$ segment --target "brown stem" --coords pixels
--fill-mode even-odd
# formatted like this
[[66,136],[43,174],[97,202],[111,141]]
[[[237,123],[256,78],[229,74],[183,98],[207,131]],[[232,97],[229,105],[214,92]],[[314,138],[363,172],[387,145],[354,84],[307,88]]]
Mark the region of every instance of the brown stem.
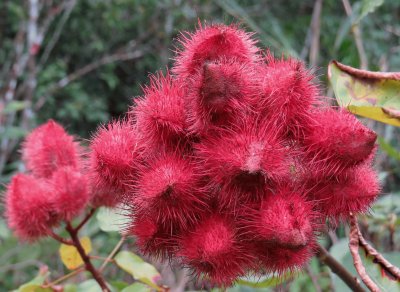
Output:
[[375,249],[366,241],[361,232],[357,223],[355,215],[351,217],[352,222],[354,230],[358,238],[358,240],[359,246],[363,248],[367,254],[373,257],[375,263],[377,264],[392,278],[397,281],[400,281],[400,269],[392,264],[387,260]]
[[70,240],[64,238],[57,234],[52,231],[50,231],[49,236],[50,236],[56,240],[64,244],[69,245],[74,245],[74,243]]
[[77,233],[88,221],[93,215],[96,209],[97,208],[91,208],[89,212],[76,228],[75,229]]
[[324,264],[326,264],[332,271],[334,273],[346,283],[348,287],[350,287],[353,291],[360,292],[365,292],[365,291],[360,284],[360,282],[357,277],[353,276],[346,268],[337,261],[329,254],[325,248],[320,245],[317,245],[317,256],[320,261]]
[[101,274],[96,270],[92,264],[90,259],[86,253],[78,238],[77,229],[74,229],[68,221],[66,228],[66,229],[70,235],[72,240],[82,259],[84,261],[86,270],[89,271],[100,286],[103,292],[104,291],[110,292],[110,290],[107,286]]
[[349,245],[350,251],[353,258],[354,265],[357,271],[365,285],[373,292],[380,291],[379,287],[372,280],[367,273],[360,256],[358,251],[360,243],[359,238],[358,232],[359,233],[358,225],[356,217],[352,213],[350,216],[350,233],[349,238],[350,236]]

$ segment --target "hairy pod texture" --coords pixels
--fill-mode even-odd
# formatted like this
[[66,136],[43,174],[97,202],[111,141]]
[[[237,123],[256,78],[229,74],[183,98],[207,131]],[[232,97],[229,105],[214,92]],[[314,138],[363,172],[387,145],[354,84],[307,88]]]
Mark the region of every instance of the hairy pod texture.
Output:
[[[122,201],[129,206],[131,222],[124,232],[136,236],[136,243],[143,254],[176,261],[193,270],[193,274],[214,284],[227,286],[248,273],[268,272],[282,274],[289,270],[301,269],[314,254],[317,238],[326,221],[335,222],[348,219],[350,213],[366,212],[379,193],[379,185],[371,163],[374,154],[376,135],[345,110],[328,107],[311,72],[299,60],[275,58],[269,52],[262,54],[251,34],[234,25],[201,25],[197,31],[181,35],[175,61],[170,73],[158,73],[144,89],[144,93],[130,109],[126,120],[113,122],[99,129],[91,141],[89,158],[82,173],[79,165],[81,158],[74,140],[52,121],[41,127],[28,136],[23,155],[33,176],[17,176],[8,188],[6,200],[10,225],[23,237],[34,238],[46,233],[50,218],[70,218],[76,215],[80,207],[88,203],[94,206],[114,206]],[[49,178],[54,175],[49,183],[57,191],[50,203],[34,175]],[[35,185],[30,192],[36,195],[37,214],[20,202],[29,184]],[[22,228],[21,209],[29,213],[35,223],[27,229]],[[67,200],[72,190],[80,195],[78,201],[67,203],[62,211],[59,201]],[[87,182],[87,188],[79,188],[81,179]],[[59,187],[67,180],[72,182],[68,187]]]

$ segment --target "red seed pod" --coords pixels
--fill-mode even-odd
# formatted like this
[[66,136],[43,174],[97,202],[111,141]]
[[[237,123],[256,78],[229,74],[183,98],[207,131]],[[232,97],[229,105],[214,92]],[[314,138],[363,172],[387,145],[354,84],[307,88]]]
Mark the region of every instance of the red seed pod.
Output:
[[29,134],[24,142],[22,152],[24,161],[27,167],[35,176],[48,179],[57,168],[66,166],[71,167],[77,170],[81,169],[80,154],[80,149],[78,143],[74,142],[73,137],[67,134],[61,125],[50,119],[46,124],[41,125]]
[[183,263],[191,267],[196,275],[201,276],[209,277],[211,282],[220,285],[230,286],[237,277],[244,275],[253,263],[255,259],[242,243],[239,232],[235,228],[234,223],[230,220],[219,215],[214,215],[209,218],[201,222],[194,230],[180,236],[180,249],[179,254],[182,258]]
[[222,60],[218,61],[205,63],[201,69],[191,79],[188,86],[187,100],[188,122],[190,132],[204,135],[209,128],[213,126],[226,126],[234,121],[239,113],[251,111],[251,107],[255,102],[256,93],[255,74],[252,69],[251,64],[241,63],[231,60]]
[[35,241],[39,238],[47,235],[51,228],[55,226],[59,223],[59,219],[53,205],[53,193],[47,184],[30,175],[22,174],[18,174],[13,177],[7,189],[5,196],[6,214],[9,226],[21,240]]
[[126,232],[129,235],[133,235],[137,237],[136,244],[142,253],[146,255],[162,259],[170,258],[175,255],[177,247],[177,243],[176,239],[178,234],[174,229],[169,230],[163,227],[163,226],[156,222],[156,218],[145,212],[135,210],[133,213],[133,223]]
[[319,229],[317,213],[313,212],[313,204],[305,200],[305,196],[295,191],[291,191],[288,187],[279,187],[274,194],[270,194],[261,202],[260,207],[254,210],[249,209],[246,215],[246,223],[244,227],[252,238],[272,246],[278,246],[283,248],[296,249],[307,245],[314,239],[314,232]]
[[261,93],[259,103],[259,109],[266,118],[278,124],[283,124],[285,126],[284,130],[292,130],[296,131],[308,122],[308,116],[312,106],[319,104],[319,88],[313,81],[314,77],[312,73],[306,69],[301,61],[293,59],[275,59],[271,53],[267,51],[265,66],[260,66],[259,75],[260,80],[259,85],[259,90]]
[[136,99],[136,107],[132,108],[130,114],[132,118],[136,123],[139,143],[145,151],[150,153],[157,152],[161,149],[169,147],[174,150],[178,145],[184,146],[187,134],[186,127],[186,118],[184,106],[184,90],[183,85],[173,80],[168,71],[165,77],[160,72],[157,76],[152,76],[150,86],[144,88],[144,98]]
[[100,128],[92,139],[90,146],[91,151],[90,158],[90,175],[93,183],[97,188],[114,190],[118,193],[127,191],[129,187],[128,185],[136,173],[136,164],[138,160],[138,149],[136,133],[128,121],[116,121],[110,123],[106,126]]
[[63,167],[55,171],[50,181],[50,184],[54,193],[54,198],[53,203],[55,212],[64,220],[69,221],[81,213],[86,206],[90,198],[89,193],[87,177],[75,170],[69,167]]
[[164,226],[168,229],[186,229],[190,223],[194,223],[207,207],[208,192],[200,185],[200,178],[193,161],[180,157],[178,153],[164,153],[154,157],[149,157],[145,166],[141,168],[139,178],[134,191],[133,200],[135,206],[140,210],[149,214],[155,218],[156,222]]
[[309,156],[312,169],[314,169],[314,174],[324,174],[329,176],[339,174],[346,168],[357,165],[368,159],[375,147],[376,133],[366,127],[354,116],[345,110],[335,110],[330,108],[326,108],[315,112],[312,120],[305,130],[306,135],[304,136],[303,143],[305,147],[304,151]]
[[264,270],[280,275],[284,275],[288,271],[295,271],[300,269],[304,267],[310,260],[315,254],[315,249],[316,243],[313,238],[307,245],[296,248],[292,248],[284,247],[277,245],[260,244],[258,247],[259,253],[258,252],[259,259]]
[[229,130],[222,130],[218,133],[214,133],[209,135],[196,146],[198,155],[204,165],[203,169],[204,175],[209,177],[211,185],[223,187],[219,198],[222,204],[235,206],[239,199],[243,199],[244,202],[251,201],[260,201],[265,194],[266,186],[271,186],[276,183],[287,179],[289,172],[289,165],[286,158],[288,151],[272,126],[267,123],[261,123],[249,116],[236,126]]
[[362,165],[352,168],[338,176],[334,178],[322,181],[310,188],[310,192],[318,206],[320,212],[329,218],[334,220],[340,220],[347,219],[350,213],[350,212],[357,213],[367,212],[369,210],[370,206],[375,200],[380,192],[380,188],[376,172],[367,164],[362,164]]
[[240,62],[256,62],[259,58],[259,50],[255,45],[256,41],[252,39],[252,35],[240,29],[234,25],[227,26],[225,25],[213,25],[203,27],[200,25],[199,29],[194,34],[188,33],[182,34],[179,41],[183,48],[177,52],[176,61],[175,65],[173,69],[173,73],[184,79],[194,74],[198,70],[207,62],[223,59],[234,59]]

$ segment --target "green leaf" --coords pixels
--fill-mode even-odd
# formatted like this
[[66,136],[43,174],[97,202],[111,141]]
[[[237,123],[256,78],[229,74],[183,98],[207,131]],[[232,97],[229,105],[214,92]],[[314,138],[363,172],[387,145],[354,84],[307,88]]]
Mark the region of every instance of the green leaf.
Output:
[[5,137],[12,139],[14,139],[23,138],[27,133],[27,131],[19,127],[13,126],[11,126],[6,128],[3,135],[2,134],[2,138]]
[[41,269],[36,277],[29,282],[19,287],[17,291],[20,292],[49,292],[54,291],[50,288],[42,288],[41,285],[43,285],[46,279],[50,274],[46,266],[45,268]]
[[102,290],[98,283],[93,279],[89,279],[91,280],[87,280],[79,284],[76,289],[76,292],[102,292]]
[[360,14],[356,21],[355,20],[355,24],[359,23],[364,17],[373,12],[380,6],[384,3],[384,0],[363,0],[361,4],[361,9]]
[[137,255],[131,252],[127,251],[120,251],[115,257],[116,264],[122,269],[132,275],[135,279],[140,281],[160,291],[160,287],[156,284],[161,277],[159,273],[154,266],[144,261]]
[[135,283],[123,289],[121,292],[150,292],[152,289],[148,286],[144,284],[140,283]]
[[7,226],[6,222],[5,221],[5,220],[0,218],[0,238],[2,239],[6,239],[10,237],[11,233],[11,232]]
[[378,137],[378,142],[382,150],[388,154],[391,157],[397,160],[400,160],[400,152],[397,150],[391,145],[385,141],[382,137]]
[[103,207],[101,208],[100,208],[96,216],[97,219],[99,224],[100,229],[105,232],[119,232],[123,228],[128,221],[129,218],[122,208],[114,208],[114,209]]
[[9,103],[8,103],[3,110],[3,113],[10,113],[19,111],[25,109],[27,107],[27,103],[24,101],[13,101]]
[[385,123],[400,127],[400,73],[392,73],[374,72],[356,69],[342,64],[336,61],[332,61],[328,67],[328,77],[330,81],[339,105],[346,108],[351,112],[358,115],[376,120]]
[[292,278],[293,278],[294,274],[289,272],[285,274],[280,276],[279,276],[272,274],[261,277],[253,276],[249,276],[241,278],[236,282],[237,284],[254,288],[263,288],[274,287],[285,282],[286,281]]

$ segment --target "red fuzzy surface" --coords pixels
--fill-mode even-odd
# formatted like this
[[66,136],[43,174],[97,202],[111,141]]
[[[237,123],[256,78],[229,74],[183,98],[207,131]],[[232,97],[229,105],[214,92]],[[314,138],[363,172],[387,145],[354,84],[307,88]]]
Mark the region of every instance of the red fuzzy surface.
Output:
[[194,269],[194,273],[203,274],[207,277],[214,283],[221,285],[230,285],[238,276],[243,275],[255,260],[252,256],[241,243],[236,230],[232,223],[228,220],[218,215],[214,215],[200,223],[193,231],[185,235],[180,238],[180,249],[179,254],[182,258],[183,263]]
[[199,175],[193,162],[188,159],[184,159],[175,154],[165,154],[165,153],[149,159],[148,166],[143,166],[141,169],[133,198],[135,206],[140,210],[149,214],[155,218],[158,223],[164,226],[168,229],[186,229],[188,224],[195,222],[203,211],[207,206],[206,202],[208,195],[205,189],[201,187]]
[[253,235],[255,239],[263,242],[272,246],[279,246],[283,248],[296,249],[306,245],[313,240],[314,234],[317,228],[317,217],[313,209],[313,204],[305,200],[304,196],[291,191],[287,188],[283,188],[274,194],[270,194],[262,201],[259,209],[247,215],[249,219],[247,227]]
[[269,124],[259,123],[250,118],[242,121],[231,130],[224,130],[217,134],[209,136],[196,146],[197,154],[204,165],[203,170],[204,174],[208,176],[212,185],[221,187],[222,191],[219,198],[223,205],[234,205],[242,199],[249,201],[260,200],[265,194],[266,185],[271,185],[285,179],[289,173],[289,165],[286,158],[287,152],[282,142],[274,130]]
[[190,132],[201,135],[205,135],[208,129],[217,126],[225,126],[234,121],[239,113],[245,111],[249,111],[256,100],[256,94],[255,73],[250,67],[245,64],[230,60],[221,60],[219,61],[206,63],[191,79],[188,86],[188,92],[186,96],[189,128]]
[[310,158],[311,165],[314,169],[315,173],[330,175],[340,174],[344,169],[361,163],[369,158],[371,153],[375,147],[376,133],[365,126],[354,116],[344,109],[336,110],[329,108],[316,112],[312,120],[307,127],[303,143],[306,147],[305,152]]
[[345,172],[333,179],[329,179],[324,181],[320,181],[318,185],[313,189],[311,190],[320,212],[333,219],[340,220],[347,218],[350,212],[357,213],[363,213],[368,211],[370,206],[376,199],[380,191],[379,181],[376,172],[367,164],[363,164]]
[[87,177],[75,170],[69,167],[64,167],[55,171],[51,179],[50,184],[52,187],[52,191],[54,194],[54,199],[53,201],[55,210],[63,220],[69,221],[78,215],[83,211],[90,199]]
[[10,227],[20,239],[31,241],[38,239],[39,237],[47,235],[50,228],[58,224],[59,219],[54,209],[53,200],[53,194],[50,187],[31,175],[17,174],[13,178],[7,189],[5,196],[6,216]]
[[56,169],[60,167],[67,166],[77,169],[80,169],[79,152],[80,150],[78,144],[74,140],[72,136],[68,135],[62,127],[51,119],[45,124],[41,125],[28,135],[23,145],[22,154],[23,152],[23,159],[27,167],[36,177],[49,178]]
[[267,115],[267,119],[271,120],[278,125],[282,123],[285,125],[285,130],[295,130],[306,122],[310,111],[313,106],[319,103],[319,87],[313,82],[314,76],[306,69],[301,61],[293,59],[275,59],[272,54],[268,51],[266,57],[266,64],[262,67],[260,67],[259,76],[260,79],[258,87],[261,93],[259,103],[259,109],[263,115]]
[[259,59],[259,50],[255,45],[256,41],[251,38],[251,35],[240,29],[234,25],[227,26],[223,25],[212,25],[203,27],[200,25],[199,29],[194,33],[186,33],[182,34],[179,41],[183,48],[178,51],[175,65],[172,70],[177,75],[182,78],[189,77],[202,67],[205,62],[217,60],[224,58],[237,60],[241,62],[253,62]]
[[173,150],[178,144],[183,143],[186,135],[186,118],[184,106],[184,87],[177,82],[173,82],[172,77],[168,74],[164,77],[161,73],[157,76],[153,76],[150,85],[144,89],[144,98],[134,100],[137,105],[132,109],[131,116],[136,122],[138,138],[140,145],[148,152],[156,152],[165,147],[170,146]]
[[99,188],[103,188],[111,191],[110,195],[114,195],[111,193],[124,191],[129,188],[129,183],[135,173],[135,165],[138,155],[137,137],[130,123],[126,121],[120,122],[113,122],[99,129],[92,140],[90,147],[91,151],[90,158],[90,172],[93,184]]
[[162,259],[170,258],[175,255],[177,248],[177,243],[176,236],[179,234],[173,229],[167,229],[158,223],[156,221],[154,217],[149,214],[134,209],[133,222],[127,231],[127,234],[135,234],[136,238],[136,243],[142,253]]

